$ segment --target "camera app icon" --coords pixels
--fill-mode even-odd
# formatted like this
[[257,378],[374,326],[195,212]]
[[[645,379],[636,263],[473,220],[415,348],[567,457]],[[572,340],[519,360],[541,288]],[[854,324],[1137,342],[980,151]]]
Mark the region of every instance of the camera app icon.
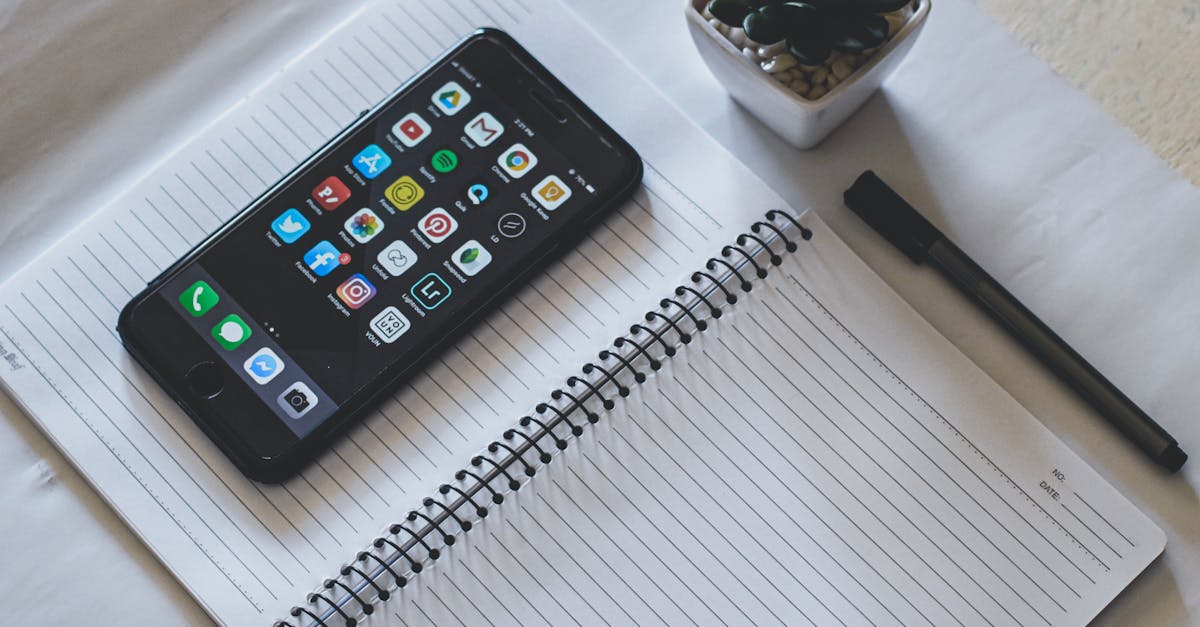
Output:
[[336,290],[336,294],[343,303],[350,308],[356,310],[362,307],[376,295],[376,289],[365,276],[359,273],[352,276],[340,285]]
[[296,382],[289,386],[277,399],[277,403],[286,415],[294,419],[299,419],[311,411],[317,405],[318,401],[316,394],[303,382]]

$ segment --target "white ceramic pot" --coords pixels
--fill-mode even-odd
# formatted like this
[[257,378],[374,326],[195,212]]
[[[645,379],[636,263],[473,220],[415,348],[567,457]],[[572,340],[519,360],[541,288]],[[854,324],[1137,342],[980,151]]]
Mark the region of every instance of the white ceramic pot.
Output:
[[818,100],[809,100],[797,94],[763,70],[757,63],[746,58],[736,46],[701,15],[707,0],[688,0],[686,14],[689,30],[702,58],[733,99],[791,144],[800,149],[808,149],[819,143],[865,103],[910,50],[929,13],[931,0],[916,0],[912,16],[890,40],[868,61]]

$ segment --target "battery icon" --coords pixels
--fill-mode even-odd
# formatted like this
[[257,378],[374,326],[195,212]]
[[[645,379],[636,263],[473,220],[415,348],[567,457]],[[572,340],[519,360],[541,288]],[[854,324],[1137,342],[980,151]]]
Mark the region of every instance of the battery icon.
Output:
[[594,194],[596,190],[595,189],[592,185],[589,184],[585,186],[588,192]]

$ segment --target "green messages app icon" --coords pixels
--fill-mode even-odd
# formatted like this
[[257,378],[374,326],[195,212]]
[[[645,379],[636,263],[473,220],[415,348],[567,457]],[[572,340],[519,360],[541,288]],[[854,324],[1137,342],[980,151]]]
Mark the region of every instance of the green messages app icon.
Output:
[[251,330],[237,314],[231,314],[218,323],[212,330],[212,337],[225,349],[231,351],[243,344],[251,336]]
[[219,301],[219,295],[204,281],[197,281],[180,295],[179,301],[185,310],[194,317],[202,316],[213,308]]

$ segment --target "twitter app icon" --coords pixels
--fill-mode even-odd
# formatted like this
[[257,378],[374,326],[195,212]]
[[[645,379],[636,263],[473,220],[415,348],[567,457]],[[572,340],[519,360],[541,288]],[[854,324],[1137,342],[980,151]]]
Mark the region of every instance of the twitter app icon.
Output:
[[296,208],[290,208],[273,221],[271,228],[280,239],[286,244],[291,244],[297,241],[312,227],[310,223]]

